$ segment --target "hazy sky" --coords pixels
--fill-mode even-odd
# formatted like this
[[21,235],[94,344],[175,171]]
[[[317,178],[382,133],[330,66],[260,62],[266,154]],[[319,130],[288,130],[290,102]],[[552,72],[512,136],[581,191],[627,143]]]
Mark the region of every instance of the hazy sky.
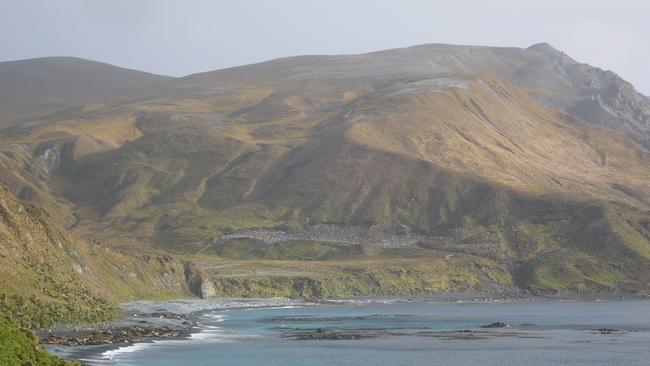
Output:
[[640,91],[650,95],[650,0],[450,0],[446,1],[416,0],[182,0],[0,0],[0,61],[55,55],[76,56],[167,75],[182,75],[292,55],[356,53],[427,43],[444,43],[526,47],[535,43],[545,41],[566,52],[575,59],[614,71],[635,84]]

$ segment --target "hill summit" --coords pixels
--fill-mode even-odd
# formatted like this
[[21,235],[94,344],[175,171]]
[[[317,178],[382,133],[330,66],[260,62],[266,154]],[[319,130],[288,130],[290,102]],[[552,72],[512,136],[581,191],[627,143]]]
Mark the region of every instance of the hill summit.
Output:
[[0,176],[18,196],[60,213],[55,220],[79,233],[127,250],[152,249],[229,258],[324,259],[322,251],[334,244],[333,258],[348,252],[350,244],[363,244],[359,256],[414,253],[482,259],[510,274],[516,286],[537,291],[646,291],[650,272],[650,101],[614,73],[579,63],[545,43],[524,49],[429,44],[357,55],[293,57],[173,79],[158,80],[155,85],[122,86],[90,103],[81,98],[77,104],[1,131]]

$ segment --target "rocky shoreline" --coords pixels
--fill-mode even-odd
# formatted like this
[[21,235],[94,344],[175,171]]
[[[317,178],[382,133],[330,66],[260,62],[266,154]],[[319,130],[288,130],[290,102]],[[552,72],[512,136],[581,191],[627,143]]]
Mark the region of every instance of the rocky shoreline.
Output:
[[198,299],[169,301],[139,301],[122,304],[123,316],[119,321],[107,323],[101,323],[85,326],[61,326],[35,331],[42,343],[49,346],[79,347],[92,346],[111,346],[165,339],[177,339],[188,338],[199,326],[196,318],[204,312],[232,309],[273,307],[281,306],[300,305],[306,306],[315,305],[301,300],[272,298],[268,299],[242,299],[202,300]]
[[156,339],[170,339],[188,336],[197,323],[192,318],[186,315],[169,312],[155,312],[144,314],[130,314],[121,321],[114,323],[103,323],[86,327],[61,327],[39,330],[37,334],[43,344],[50,345],[77,346],[88,346],[133,343]]
[[[113,346],[164,339],[179,339],[189,337],[199,326],[197,318],[201,313],[229,309],[259,308],[289,306],[316,306],[318,304],[299,300],[275,299],[185,300],[161,302],[151,301],[143,301],[123,304],[124,316],[119,322],[103,323],[82,327],[63,326],[49,329],[41,329],[36,332],[43,344],[50,346],[82,347],[87,346]],[[374,338],[388,336],[411,336],[450,339],[479,339],[494,337],[529,337],[525,332],[513,331],[497,328],[510,328],[509,323],[496,322],[482,325],[481,329],[433,332],[420,329],[395,329],[299,328],[289,327],[276,329],[282,333],[282,338],[293,340],[345,340]],[[321,300],[320,304],[341,305],[353,303],[382,304],[419,301],[450,302],[520,302],[543,301],[578,301],[570,297],[560,297],[543,298],[510,293],[506,296],[496,297],[477,294],[447,294],[422,298],[401,298],[397,297],[341,299]],[[316,317],[279,316],[262,319],[258,322],[265,323],[299,324],[321,321],[340,323],[362,319],[358,317],[320,318]],[[618,332],[614,329],[592,329],[594,333],[609,334]],[[579,300],[593,301],[603,296],[583,297]],[[378,314],[361,317],[369,320],[383,316]],[[408,315],[393,315],[393,317],[408,317]],[[621,298],[610,296],[612,300]]]

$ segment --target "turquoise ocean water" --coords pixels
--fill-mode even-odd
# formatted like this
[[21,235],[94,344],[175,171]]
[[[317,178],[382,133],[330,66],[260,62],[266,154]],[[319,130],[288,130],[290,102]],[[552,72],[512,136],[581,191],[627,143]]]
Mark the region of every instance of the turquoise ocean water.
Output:
[[[234,366],[353,365],[496,365],[500,366],[575,365],[650,365],[650,301],[634,300],[608,300],[599,302],[559,301],[517,302],[424,302],[377,304],[359,303],[342,305],[288,306],[270,308],[215,310],[197,314],[200,325],[188,339],[166,340],[123,346],[112,350],[87,348],[82,361],[91,365],[182,366],[230,365]],[[371,339],[341,340],[294,340],[283,337],[287,328],[319,329],[354,329],[362,334],[366,330],[380,330],[408,335],[385,335]],[[430,333],[465,329],[489,332],[476,339],[465,339],[425,336]],[[495,322],[507,323],[510,327],[487,330],[480,327]],[[603,328],[615,330],[607,332],[595,331]]]

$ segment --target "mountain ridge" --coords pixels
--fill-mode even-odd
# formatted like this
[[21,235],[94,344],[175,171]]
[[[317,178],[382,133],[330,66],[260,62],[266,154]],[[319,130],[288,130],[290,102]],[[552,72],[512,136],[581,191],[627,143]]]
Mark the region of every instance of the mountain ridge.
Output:
[[[320,70],[332,66],[334,71],[324,74],[324,79],[352,77],[364,74],[364,68],[378,69],[367,77],[378,77],[379,71],[389,73],[379,78],[412,77],[416,75],[431,75],[431,68],[442,67],[437,73],[454,73],[456,65],[446,70],[444,57],[465,62],[470,54],[470,63],[460,71],[480,75],[498,75],[529,92],[541,103],[584,119],[588,122],[622,132],[647,146],[650,140],[650,105],[647,98],[635,90],[633,86],[612,72],[575,61],[569,56],[546,43],[540,43],[524,49],[513,47],[464,46],[445,44],[427,44],[353,55],[318,55],[287,57],[254,64],[194,74],[178,79],[176,84],[189,84],[198,79],[208,79],[212,83],[227,83],[230,78],[248,78],[263,82],[269,74],[256,74],[255,70],[268,65],[273,70],[271,75],[289,81],[299,79],[305,75],[319,79],[318,68],[307,69],[303,72],[296,72],[300,62],[315,63],[320,62]],[[598,109],[597,115],[583,107],[584,104],[594,104],[589,107]],[[338,67],[337,63],[348,59],[352,66]],[[480,54],[475,59],[481,62],[472,64],[471,54]],[[521,69],[520,63],[539,69]],[[421,60],[408,58],[409,54],[419,56]],[[391,70],[398,70],[398,74],[389,77]],[[584,79],[589,80],[587,86],[580,84]],[[422,57],[434,57],[423,63]],[[550,92],[540,92],[539,88],[547,88]],[[289,68],[275,70],[283,64]],[[389,65],[382,68],[381,61]],[[376,59],[380,64],[372,66]],[[243,71],[250,75],[242,75]]]
[[[440,252],[480,257],[512,275],[520,288],[538,291],[646,291],[647,268],[650,195],[645,104],[648,100],[608,72],[579,63],[547,44],[535,45],[527,49],[432,44],[358,55],[293,57],[163,81],[159,86],[134,93],[118,103],[101,102],[60,111],[21,129],[0,131],[0,175],[15,193],[60,213],[57,218],[80,234],[131,251],[159,249],[185,254],[228,253],[223,247],[249,246],[223,238],[250,230],[304,232],[321,224],[343,227],[360,227],[389,235],[417,234],[422,239],[406,249],[431,254]],[[279,244],[289,255],[298,250],[293,242]],[[302,248],[323,247],[307,239]]]
[[0,91],[0,112],[3,116],[0,120],[0,126],[14,123],[39,117],[62,109],[89,102],[95,99],[112,97],[119,93],[129,89],[146,87],[172,78],[167,76],[157,75],[141,71],[123,68],[105,63],[74,57],[43,57],[30,59],[0,62],[0,83],[3,87]]

